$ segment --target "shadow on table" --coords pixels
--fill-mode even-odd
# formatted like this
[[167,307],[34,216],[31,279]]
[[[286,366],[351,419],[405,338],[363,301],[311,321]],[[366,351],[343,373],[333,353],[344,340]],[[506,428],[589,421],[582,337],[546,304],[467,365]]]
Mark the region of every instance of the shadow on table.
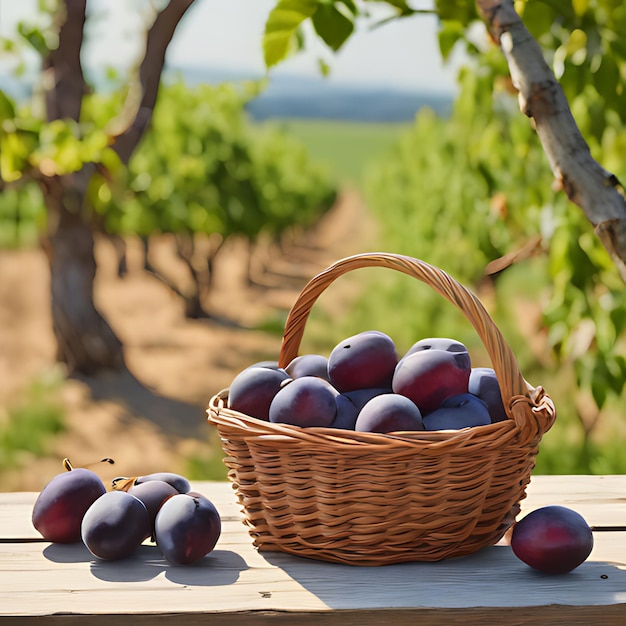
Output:
[[497,545],[482,550],[473,555],[430,563],[408,563],[374,567],[337,564],[297,557],[277,552],[262,552],[262,556],[272,565],[279,567],[331,609],[398,608],[414,606],[443,608],[536,606],[550,604],[574,605],[591,604],[600,605],[626,601],[626,571],[610,563],[587,561],[570,573],[562,575],[546,575],[531,569],[514,556],[509,546]]
[[82,543],[75,544],[52,544],[43,550],[44,557],[56,563],[76,563],[83,562],[90,563],[90,570],[95,577],[108,582],[140,582],[150,580],[163,573],[167,579],[177,584],[195,586],[218,586],[231,584],[237,581],[241,572],[249,568],[243,558],[234,552],[227,550],[215,550],[191,566],[172,565],[164,558],[157,547],[144,544],[129,558],[117,561],[107,561],[96,559]]
[[206,424],[205,407],[196,405],[162,395],[142,382],[132,373],[128,369],[118,373],[108,373],[95,377],[76,377],[89,388],[93,400],[113,401],[118,403],[132,413],[143,416],[167,432],[179,436],[196,436]]

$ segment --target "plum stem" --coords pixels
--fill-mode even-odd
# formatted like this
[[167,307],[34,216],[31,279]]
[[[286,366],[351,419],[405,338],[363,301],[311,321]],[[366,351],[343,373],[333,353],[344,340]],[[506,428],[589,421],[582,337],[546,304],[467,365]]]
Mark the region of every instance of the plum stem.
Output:
[[[106,457],[101,460],[84,465],[83,467],[89,467],[97,464],[98,463],[107,463],[112,465],[116,462],[111,457]],[[73,471],[74,467],[69,458],[65,457],[62,462],[63,468],[67,471]]]
[[122,476],[112,479],[112,489],[119,491],[127,491],[135,482],[137,477],[129,477]]

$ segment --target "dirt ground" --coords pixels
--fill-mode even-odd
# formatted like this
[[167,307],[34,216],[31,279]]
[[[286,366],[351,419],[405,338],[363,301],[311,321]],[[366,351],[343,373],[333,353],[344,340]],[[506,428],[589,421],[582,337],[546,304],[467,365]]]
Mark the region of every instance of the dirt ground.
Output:
[[[107,241],[98,241],[96,251],[99,269],[95,287],[96,304],[123,341],[130,375],[104,377],[88,380],[68,379],[62,385],[60,396],[65,411],[67,428],[53,443],[47,459],[27,459],[27,465],[2,476],[1,490],[38,490],[61,469],[60,460],[67,456],[78,466],[108,456],[115,458],[115,466],[99,465],[97,471],[106,480],[121,475],[133,476],[156,471],[183,471],[183,456],[210,454],[205,408],[212,395],[228,386],[234,375],[252,362],[277,357],[280,339],[272,335],[243,329],[279,311],[288,309],[308,279],[337,259],[352,253],[367,251],[374,227],[358,195],[348,189],[318,226],[295,241],[287,254],[272,253],[267,271],[261,277],[265,286],[249,286],[245,278],[245,254],[235,246],[223,255],[216,268],[215,285],[208,305],[211,311],[243,327],[231,326],[205,320],[185,321],[180,301],[161,284],[142,270],[138,246],[129,241],[129,274],[121,279],[116,276],[113,248]],[[32,381],[55,370],[55,343],[51,329],[48,267],[42,251],[0,251],[0,414],[27,390]],[[155,247],[157,261],[176,268],[168,242],[164,237]]]

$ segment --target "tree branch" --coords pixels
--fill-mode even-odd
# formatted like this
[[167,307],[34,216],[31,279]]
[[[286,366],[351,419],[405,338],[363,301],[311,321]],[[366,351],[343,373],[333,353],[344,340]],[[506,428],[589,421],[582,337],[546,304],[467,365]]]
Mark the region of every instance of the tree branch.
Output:
[[157,98],[161,75],[164,67],[166,51],[178,24],[189,7],[193,4],[194,0],[170,0],[166,7],[159,12],[147,33],[146,48],[145,53],[139,68],[139,93],[134,109],[134,116],[127,128],[116,137],[112,147],[118,155],[123,163],[127,164],[149,125]]
[[71,119],[78,121],[80,115],[82,99],[86,88],[80,57],[85,19],[86,0],[65,0],[64,10],[59,13],[59,18],[63,20],[59,27],[58,46],[49,53],[43,60],[43,76],[45,91],[46,109],[48,121],[59,119]]
[[477,7],[493,38],[500,46],[509,66],[512,81],[518,92],[520,110],[526,115],[534,119],[536,130],[554,174],[558,188],[563,189],[571,201],[582,209],[614,262],[622,278],[626,283],[626,202],[621,185],[615,176],[600,166],[592,157],[588,146],[581,134],[571,113],[566,97],[554,74],[545,61],[540,47],[532,36],[515,10],[512,0],[477,0]]

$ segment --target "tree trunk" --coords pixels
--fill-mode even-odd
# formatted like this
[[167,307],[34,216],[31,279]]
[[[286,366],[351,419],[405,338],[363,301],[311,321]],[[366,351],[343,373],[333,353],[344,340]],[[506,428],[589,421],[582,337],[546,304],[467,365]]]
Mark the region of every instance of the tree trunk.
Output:
[[61,178],[49,182],[45,196],[47,205],[50,227],[45,246],[49,261],[51,282],[51,300],[53,329],[57,343],[57,359],[67,365],[70,374],[92,375],[107,370],[121,371],[125,368],[122,344],[106,321],[95,308],[93,289],[96,267],[94,252],[94,237],[92,227],[81,215],[82,197],[75,187],[64,185]]
[[[87,163],[77,173],[60,176],[42,176],[39,181],[43,191],[48,214],[48,234],[43,246],[48,254],[51,280],[53,330],[56,338],[58,359],[67,365],[70,373],[94,375],[106,370],[123,371],[125,364],[121,341],[96,308],[93,294],[96,269],[94,250],[94,228],[85,198],[88,182],[95,165]],[[63,0],[55,17],[55,23],[58,30],[58,43],[43,60],[47,121],[70,119],[79,122],[83,96],[87,91],[81,63],[81,54],[86,16],[86,0]],[[179,22],[194,0],[172,0],[156,13],[155,20],[147,32],[145,53],[140,66],[140,103],[128,121],[128,128],[112,142],[112,147],[126,165],[149,124],[156,100],[167,48]]]
[[[93,288],[96,269],[93,227],[84,209],[87,184],[93,171],[93,165],[86,164],[79,172],[62,176],[47,176],[40,179],[48,216],[48,231],[43,246],[48,256],[50,271],[53,332],[57,341],[57,359],[66,365],[70,374],[95,374],[108,369],[120,370],[125,368],[121,342],[94,306]],[[86,0],[66,0],[55,16],[60,41],[43,60],[43,72],[46,77],[46,113],[48,121],[63,119],[79,120],[83,96],[87,89],[84,79],[80,56],[83,43],[86,9]]]

